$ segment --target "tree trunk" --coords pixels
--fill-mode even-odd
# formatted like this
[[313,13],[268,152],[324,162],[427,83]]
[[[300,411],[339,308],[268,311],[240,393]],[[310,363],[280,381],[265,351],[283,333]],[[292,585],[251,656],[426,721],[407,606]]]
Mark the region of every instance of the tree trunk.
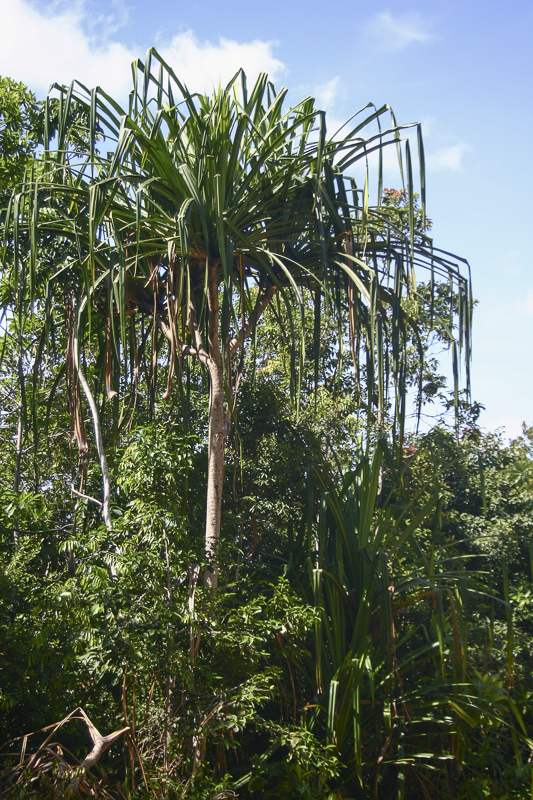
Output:
[[[206,557],[214,562],[217,557],[220,536],[224,461],[225,428],[223,367],[219,336],[218,278],[216,265],[210,265],[209,270],[209,288],[208,296],[209,310],[208,333],[209,358],[208,367],[210,380],[209,395],[209,413],[207,493],[205,539],[205,549]],[[205,579],[206,585],[215,590],[218,584],[218,566],[214,563],[214,570],[206,572]]]
[[[16,456],[15,467],[14,488],[14,492],[17,497],[20,491],[21,473],[22,444],[23,440],[23,408],[22,397],[18,403],[17,437],[16,442]],[[19,509],[17,505],[17,508],[14,525],[13,535],[15,547],[18,547],[19,539]]]
[[110,500],[111,492],[108,466],[104,448],[98,409],[91,390],[79,363],[79,356],[77,352],[77,339],[76,341],[75,364],[78,378],[88,403],[92,420],[96,446],[102,477],[102,515],[107,529],[111,531],[112,525],[110,507]]
[[[112,531],[112,524],[110,507],[111,491],[108,465],[104,449],[103,440],[98,409],[91,390],[79,363],[79,359],[76,326],[75,329],[75,365],[78,378],[90,409],[93,425],[96,447],[102,475],[102,502],[101,506],[103,519],[107,530]],[[116,580],[118,572],[112,562],[109,567],[110,577]],[[112,548],[117,555],[121,555],[118,547],[114,546]],[[77,326],[77,318],[75,318],[74,325]]]

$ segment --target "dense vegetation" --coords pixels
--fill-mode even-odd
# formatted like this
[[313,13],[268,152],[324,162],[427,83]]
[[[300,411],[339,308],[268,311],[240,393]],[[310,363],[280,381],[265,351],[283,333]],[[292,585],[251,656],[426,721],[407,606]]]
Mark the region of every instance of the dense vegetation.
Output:
[[[0,185],[2,237],[0,580],[0,796],[19,798],[85,796],[120,798],[528,798],[532,797],[533,428],[510,444],[478,427],[479,408],[455,382],[449,394],[436,353],[451,349],[456,376],[461,348],[469,364],[471,291],[455,260],[433,248],[425,214],[423,148],[419,137],[420,197],[415,192],[410,152],[393,117],[389,128],[374,128],[391,110],[368,108],[344,140],[328,140],[322,117],[309,99],[287,113],[265,78],[248,94],[242,77],[212,98],[190,95],[154,53],[141,65],[127,116],[105,93],[58,87],[44,105],[9,78],[0,81]],[[381,151],[400,144],[406,189],[382,189]],[[377,204],[369,201],[370,170],[359,189],[349,171],[375,149],[379,154]],[[439,402],[452,409],[425,434],[415,433],[416,417]],[[407,425],[407,397],[413,398],[415,422]]]

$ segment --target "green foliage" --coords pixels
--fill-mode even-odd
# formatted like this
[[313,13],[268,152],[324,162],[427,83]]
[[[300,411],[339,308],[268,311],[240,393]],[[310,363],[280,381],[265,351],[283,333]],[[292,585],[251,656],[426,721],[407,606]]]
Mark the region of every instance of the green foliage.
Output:
[[[527,796],[529,746],[520,724],[531,725],[529,573],[525,569],[529,540],[518,538],[508,553],[514,616],[516,690],[508,697],[505,607],[485,593],[503,594],[499,550],[507,541],[506,529],[499,527],[501,542],[488,549],[477,528],[484,523],[483,488],[489,520],[507,516],[502,503],[521,513],[524,532],[528,530],[532,499],[525,487],[509,495],[507,481],[514,481],[514,460],[528,457],[528,437],[505,448],[498,439],[467,430],[460,441],[436,429],[409,458],[409,468],[398,475],[391,453],[380,443],[371,460],[359,449],[356,470],[338,481],[323,463],[312,481],[301,463],[301,496],[286,499],[285,511],[273,516],[278,484],[254,489],[264,500],[257,528],[272,527],[254,551],[252,531],[236,542],[229,523],[221,559],[223,579],[216,599],[198,582],[193,612],[189,605],[188,567],[203,560],[201,535],[194,539],[183,494],[203,455],[195,437],[164,422],[130,432],[115,459],[117,475],[112,539],[94,516],[93,505],[79,499],[76,534],[56,532],[43,550],[41,526],[47,525],[47,501],[32,495],[19,498],[21,541],[15,550],[12,535],[12,504],[8,494],[3,513],[2,643],[3,737],[34,729],[65,714],[80,701],[101,730],[107,732],[135,719],[135,737],[149,787],[161,796],[209,797],[223,791],[245,797],[326,797],[343,787],[355,798],[376,787],[380,798],[400,791],[415,798],[422,784],[430,795],[447,797],[451,779],[457,796]],[[84,736],[73,730],[63,742],[81,758],[86,751]],[[105,755],[106,771],[122,773],[119,743]],[[135,756],[137,793],[147,791]],[[265,418],[258,415],[256,435],[260,452]],[[254,475],[253,458],[243,463],[244,481]],[[428,485],[428,459],[439,466],[434,476]],[[282,450],[293,424],[286,419]],[[276,466],[276,452],[271,449],[264,457]],[[484,453],[483,485],[477,454]],[[295,513],[300,520],[288,537]],[[487,565],[494,565],[491,587]],[[452,760],[461,767],[450,774]],[[227,475],[229,495],[234,477]],[[246,520],[246,504],[238,512]],[[195,763],[195,746],[202,758]]]
[[[77,789],[101,798],[370,798],[531,798],[533,548],[532,429],[508,446],[476,427],[477,404],[457,403],[460,426],[454,433],[439,425],[424,437],[401,437],[408,387],[428,402],[445,391],[431,344],[469,351],[470,289],[453,262],[431,250],[428,221],[413,189],[409,150],[404,151],[408,192],[379,189],[376,207],[348,178],[348,170],[373,142],[396,144],[402,129],[368,133],[390,109],[365,109],[360,125],[340,143],[321,139],[322,119],[309,99],[288,112],[264,77],[249,94],[242,76],[211,98],[190,95],[161,61],[162,80],[151,67],[159,58],[155,53],[137,66],[137,86],[121,126],[116,105],[99,91],[58,88],[45,116],[47,147],[17,201],[4,202],[2,301],[6,312],[0,345],[0,730],[4,797],[66,797]],[[215,265],[223,348],[246,322],[253,321],[253,346],[237,349],[224,365],[226,400],[235,434],[227,441],[217,593],[203,580],[213,568],[203,544],[210,380],[185,317],[192,296],[200,335],[205,335],[211,313],[205,287],[208,261]],[[45,753],[43,728],[81,706],[103,734],[129,727],[87,773],[78,765],[91,747],[85,730],[68,721]],[[110,474],[110,526],[102,523],[102,471],[91,429],[97,419]],[[20,151],[33,158],[37,117],[17,122]],[[96,404],[89,416],[77,382],[76,354]],[[412,282],[412,266],[429,266],[428,283]],[[270,287],[273,293],[258,322],[253,312]],[[6,84],[10,103],[22,88]],[[179,89],[186,106],[174,103]]]
[[35,151],[42,135],[44,103],[36,101],[34,94],[22,83],[18,83],[10,78],[0,76],[0,196],[4,193],[11,190],[13,186],[23,178],[25,169],[29,166],[34,156]]

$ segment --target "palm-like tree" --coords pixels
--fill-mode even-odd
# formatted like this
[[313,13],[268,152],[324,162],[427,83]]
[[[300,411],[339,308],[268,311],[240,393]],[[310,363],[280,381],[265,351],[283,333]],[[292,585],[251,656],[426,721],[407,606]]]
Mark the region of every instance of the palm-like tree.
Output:
[[[303,354],[304,342],[293,333],[292,310],[305,311],[304,287],[314,296],[316,337],[323,305],[347,321],[355,370],[365,357],[370,411],[373,394],[379,419],[388,401],[393,404],[398,430],[404,429],[408,330],[417,333],[415,272],[421,267],[430,269],[432,284],[441,276],[452,282],[457,300],[450,308],[448,323],[453,350],[464,344],[468,365],[471,307],[469,281],[459,271],[458,260],[432,248],[431,241],[415,236],[413,173],[409,145],[389,108],[366,107],[332,139],[327,139],[325,117],[310,97],[284,112],[285,91],[277,93],[263,74],[249,93],[243,72],[210,97],[190,93],[153,49],[144,63],[134,62],[134,85],[127,112],[100,89],[89,91],[79,84],[56,88],[47,105],[44,154],[38,168],[17,193],[7,214],[4,259],[12,262],[10,299],[15,297],[20,319],[42,301],[48,327],[59,320],[69,329],[67,359],[73,415],[78,420],[79,384],[89,402],[104,481],[103,506],[105,520],[110,525],[107,467],[96,402],[85,378],[79,353],[89,347],[105,381],[107,397],[134,395],[142,363],[139,354],[153,344],[147,369],[150,382],[166,347],[170,365],[164,398],[169,399],[175,372],[188,359],[197,359],[209,374],[208,470],[205,537],[206,556],[215,561],[221,521],[224,447],[234,413],[245,345],[265,309],[272,304],[291,332],[294,365]],[[386,146],[396,146],[409,197],[409,234],[402,233],[379,204],[382,191],[382,153]],[[368,158],[378,161],[378,205],[369,204]],[[367,160],[365,188],[358,189],[349,174],[352,165]],[[422,141],[418,135],[422,204],[425,190]],[[75,426],[80,448],[87,447],[81,421]],[[298,398],[297,368],[293,369],[295,394]],[[38,358],[47,349],[44,336]],[[216,567],[210,579],[216,585]]]

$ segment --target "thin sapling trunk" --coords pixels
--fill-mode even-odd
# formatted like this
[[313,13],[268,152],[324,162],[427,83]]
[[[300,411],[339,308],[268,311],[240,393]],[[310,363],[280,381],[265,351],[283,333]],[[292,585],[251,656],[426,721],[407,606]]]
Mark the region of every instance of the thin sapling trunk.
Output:
[[[212,264],[209,268],[209,280],[208,295],[209,309],[208,332],[209,359],[208,366],[210,382],[209,388],[208,435],[208,463],[205,542],[206,557],[214,562],[217,556],[220,536],[224,466],[225,424],[224,401],[224,380],[222,356],[219,339],[219,310],[217,266]],[[215,562],[213,571],[206,572],[205,579],[206,585],[215,591],[218,584],[218,568]]]

